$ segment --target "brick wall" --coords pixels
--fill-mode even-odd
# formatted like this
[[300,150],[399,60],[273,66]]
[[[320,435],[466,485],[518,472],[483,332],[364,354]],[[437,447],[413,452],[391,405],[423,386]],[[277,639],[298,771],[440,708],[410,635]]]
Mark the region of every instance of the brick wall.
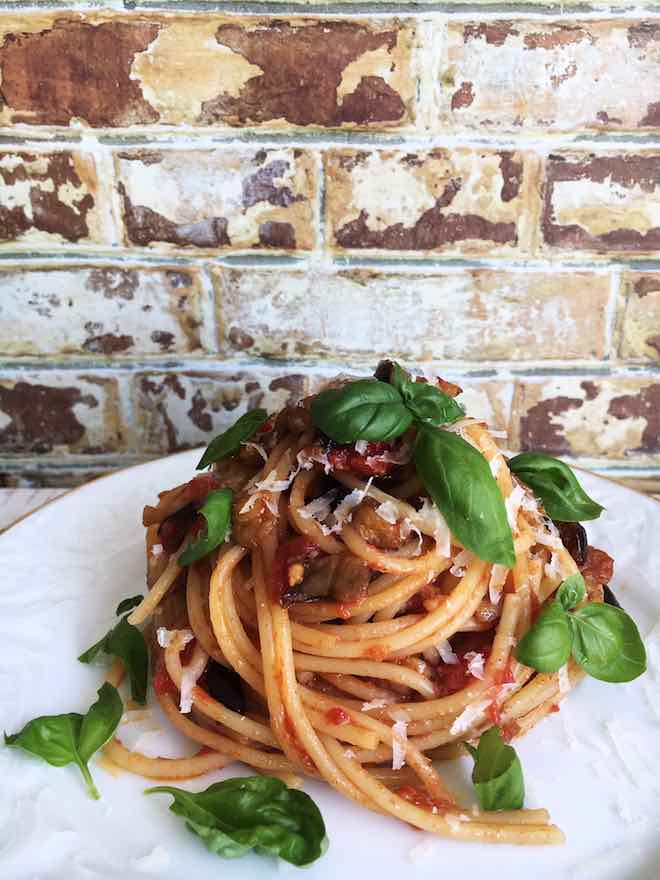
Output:
[[173,13],[142,7],[111,11],[0,6],[0,481],[68,485],[112,468],[201,444],[248,406],[278,407],[338,370],[367,371],[384,352],[461,382],[469,408],[506,434],[511,449],[543,448],[652,490],[660,485],[660,18],[650,9],[595,5],[574,12],[538,5],[500,14],[483,5],[391,6],[343,4],[326,11],[286,5],[281,15],[232,12],[220,3],[187,12],[184,0]]

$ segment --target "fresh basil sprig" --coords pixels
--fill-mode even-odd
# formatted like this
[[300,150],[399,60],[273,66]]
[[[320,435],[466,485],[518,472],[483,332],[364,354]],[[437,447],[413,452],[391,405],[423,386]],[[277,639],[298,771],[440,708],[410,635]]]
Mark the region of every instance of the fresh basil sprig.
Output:
[[452,531],[465,547],[475,553],[480,559],[512,568],[515,563],[513,540],[502,496],[485,457],[459,435],[422,425],[418,430],[414,453],[415,463],[418,475]]
[[123,705],[117,689],[108,683],[104,683],[98,692],[98,698],[85,715],[74,713],[38,717],[27,723],[21,731],[12,735],[4,735],[5,744],[17,746],[41,758],[54,766],[60,767],[73,763],[78,766],[86,782],[89,793],[96,799],[100,797],[88,767],[89,760],[112,736],[119,723],[123,710]]
[[474,760],[472,779],[479,804],[483,810],[489,811],[500,810],[514,810],[522,808],[524,800],[524,785],[522,769],[519,759],[513,747],[503,742],[500,727],[491,727],[481,736],[477,748],[472,747],[469,743],[464,744]]
[[[128,622],[127,614],[101,639],[78,657],[79,661],[87,664],[92,662],[101,654],[117,657],[121,659],[129,676],[132,698],[141,705],[146,703],[148,679],[149,653],[142,633],[139,629]],[[117,609],[118,614],[138,604],[142,597],[133,597],[120,603]]]
[[452,423],[464,417],[465,413],[461,405],[457,403],[455,399],[430,383],[416,382],[410,379],[407,374],[398,364],[394,363],[391,370],[390,382],[399,392],[416,421],[435,426]]
[[258,853],[279,857],[297,866],[307,865],[319,858],[327,848],[327,838],[322,816],[313,800],[304,792],[289,788],[280,780],[264,775],[229,779],[212,785],[204,791],[196,793],[169,786],[160,786],[148,789],[145,793],[168,793],[175,799],[169,809],[184,819],[189,830],[200,837],[210,852],[229,858],[240,857],[253,849]]
[[604,508],[588,496],[578,481],[570,467],[563,462],[544,453],[526,452],[511,458],[508,462],[509,470],[531,489],[542,502],[546,512],[550,518],[564,522],[579,522],[598,518]]
[[570,656],[590,675],[599,680],[615,683],[632,681],[646,670],[646,652],[638,630],[633,620],[622,609],[603,603],[588,603],[569,614],[585,597],[586,589],[582,575],[575,574],[565,580],[558,591],[556,599],[545,608],[535,623],[521,640],[515,651],[516,658],[524,665],[542,672],[555,672],[567,662]]
[[389,441],[403,434],[412,424],[413,417],[396,388],[389,384],[375,379],[365,379],[352,382],[337,388],[325,389],[315,397],[311,407],[312,420],[328,437],[339,443],[351,443],[357,440],[378,441]]
[[185,567],[197,561],[207,555],[224,541],[230,528],[233,497],[233,491],[226,488],[212,491],[208,494],[204,504],[199,512],[206,520],[206,528],[201,537],[187,547],[179,558],[179,565]]
[[203,469],[217,461],[232,456],[238,452],[242,443],[250,439],[258,429],[269,418],[265,409],[255,409],[247,412],[243,415],[227,430],[214,438],[205,451],[197,466],[197,470]]

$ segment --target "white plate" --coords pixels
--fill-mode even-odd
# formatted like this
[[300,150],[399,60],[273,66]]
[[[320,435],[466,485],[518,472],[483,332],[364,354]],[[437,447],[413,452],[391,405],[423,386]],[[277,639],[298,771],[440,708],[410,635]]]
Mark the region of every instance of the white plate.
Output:
[[[524,769],[528,807],[546,806],[569,840],[564,847],[526,848],[487,846],[438,839],[357,807],[320,783],[305,785],[323,813],[331,843],[327,854],[303,875],[309,879],[375,877],[384,880],[457,876],[544,880],[563,878],[650,880],[660,874],[660,737],[659,631],[648,640],[650,672],[630,685],[609,685],[588,679],[558,712],[516,745]],[[156,493],[191,476],[199,453],[188,452],[124,471],[87,485],[40,510],[0,536],[0,719],[3,730],[14,732],[35,715],[84,710],[93,702],[101,671],[76,662],[76,657],[108,629],[117,602],[144,589],[142,506],[155,500]],[[141,795],[149,783],[126,772],[115,778],[94,761],[92,770],[103,799],[91,801],[75,768],[53,768],[16,749],[0,748],[0,876],[5,880],[66,880],[164,878],[269,878],[298,869],[253,855],[233,862],[213,857],[168,809],[170,797]],[[646,636],[660,617],[660,506],[656,501],[588,474],[581,475],[585,487],[608,511],[588,528],[591,541],[616,558],[615,591]],[[146,751],[176,754],[182,743],[153,731],[141,743]],[[453,763],[451,777],[470,802],[468,760]],[[195,790],[216,779],[246,771],[234,769],[183,784]],[[426,840],[432,841],[428,852],[413,864],[410,851]],[[122,727],[122,736],[133,743],[135,732]]]

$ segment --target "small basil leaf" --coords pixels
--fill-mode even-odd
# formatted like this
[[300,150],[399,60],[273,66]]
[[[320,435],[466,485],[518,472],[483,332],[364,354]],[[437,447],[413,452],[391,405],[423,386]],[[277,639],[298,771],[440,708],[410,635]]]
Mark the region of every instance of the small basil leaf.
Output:
[[160,786],[145,790],[147,794],[162,792],[175,798],[169,809],[185,819],[187,827],[201,838],[210,851],[229,858],[238,857],[252,849],[259,853],[277,856],[297,866],[310,864],[322,855],[328,846],[323,819],[316,805],[308,795],[298,790],[290,789],[281,781],[270,777],[253,776],[226,780],[212,785],[204,791],[196,793],[169,786]]
[[579,483],[572,470],[564,462],[543,453],[528,452],[516,456],[508,461],[509,470],[529,487],[542,502],[546,512],[550,518],[565,522],[578,522],[595,519],[600,515],[604,508],[589,497]]
[[481,453],[458,435],[421,425],[417,435],[414,458],[418,475],[455,536],[482,560],[512,568],[515,563],[513,540],[502,496],[485,458]]
[[202,558],[224,542],[230,527],[233,496],[233,491],[227,488],[213,491],[208,494],[204,504],[199,512],[206,520],[207,525],[205,531],[199,539],[189,545],[179,558],[179,565],[185,567]]
[[399,392],[408,408],[417,421],[436,426],[454,422],[464,417],[465,413],[463,409],[454,399],[430,383],[412,381],[402,368],[397,363],[393,364],[390,382]]
[[571,621],[573,628],[573,657],[588,674],[597,679],[614,683],[631,681],[645,672],[647,663],[645,647],[633,619],[621,609],[604,603],[589,603],[572,614]]
[[101,653],[120,658],[124,664],[130,680],[132,699],[142,704],[146,703],[148,679],[149,653],[143,636],[140,630],[128,622],[127,617],[122,617],[118,624],[112,629],[98,642],[78,657],[79,662],[90,663]]
[[267,412],[263,409],[255,409],[247,412],[243,415],[227,430],[213,439],[205,451],[197,466],[198,470],[203,469],[217,461],[232,456],[238,452],[242,443],[250,439],[258,429],[268,418]]
[[557,671],[566,663],[571,653],[572,635],[569,617],[560,604],[552,601],[541,613],[538,619],[523,637],[515,649],[516,659],[524,665],[544,673]]
[[521,764],[513,747],[504,743],[499,727],[492,727],[481,736],[476,750],[466,744],[475,762],[472,775],[472,779],[480,806],[486,811],[521,809],[524,801],[524,784]]
[[122,714],[123,706],[118,690],[107,682],[98,690],[98,699],[84,716],[74,713],[51,716],[41,716],[29,722],[19,733],[9,736],[5,733],[5,744],[16,745],[57,767],[74,763],[79,767],[91,795],[98,799],[99,795],[88,768],[88,763],[93,754],[107,742],[116,730]]
[[570,611],[583,601],[586,595],[586,588],[583,576],[579,573],[575,573],[564,580],[559,588],[557,592],[556,599],[565,611]]
[[116,615],[119,616],[131,610],[139,605],[143,598],[143,595],[136,595],[136,596],[125,599],[121,601],[117,607],[116,611]]
[[352,382],[339,388],[328,389],[319,393],[312,402],[311,413],[314,424],[333,440],[339,443],[351,443],[357,440],[378,441],[388,441],[401,435],[411,426],[412,418],[399,393],[392,385],[373,379],[366,379]]

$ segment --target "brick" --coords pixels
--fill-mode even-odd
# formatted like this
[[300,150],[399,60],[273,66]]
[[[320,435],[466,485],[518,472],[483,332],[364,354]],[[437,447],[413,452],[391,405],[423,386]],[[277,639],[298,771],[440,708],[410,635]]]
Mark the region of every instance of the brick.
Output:
[[645,151],[637,153],[623,152],[613,155],[571,153],[550,155],[546,163],[542,220],[542,235],[546,248],[601,253],[615,253],[654,254],[660,249],[660,222],[657,217],[660,207],[660,153]]
[[97,265],[58,266],[52,267],[26,268],[0,267],[0,353],[7,356],[70,355],[74,354],[115,357],[142,355],[199,354],[209,350],[210,325],[210,291],[205,288],[199,270],[179,267],[162,268]]
[[513,252],[529,226],[524,221],[526,178],[522,153],[435,149],[425,152],[337,150],[328,152],[326,159],[326,216],[330,244],[336,251],[416,252],[476,255]]
[[219,284],[219,323],[223,328],[222,345],[230,352],[244,351],[252,355],[286,358],[337,356],[360,357],[372,362],[376,351],[407,359],[533,360],[538,359],[601,359],[605,353],[605,312],[611,284],[608,275],[578,272],[462,270],[419,274],[385,273],[363,270],[346,271],[336,274],[301,271],[222,269],[217,272]]
[[117,380],[113,377],[66,371],[49,370],[40,372],[5,373],[0,376],[0,455],[90,455],[120,450],[123,441],[120,423]]
[[100,190],[95,163],[92,155],[70,151],[54,151],[44,152],[0,150],[0,244],[22,242],[37,245],[66,242],[77,243],[101,243],[109,240],[110,231],[109,205],[99,198]]
[[556,131],[657,129],[660,125],[660,24],[656,21],[586,21],[554,22],[516,20],[494,21],[450,21],[448,25],[446,59],[441,70],[441,88],[438,122],[442,127],[458,127],[472,131]]
[[626,279],[626,305],[621,336],[620,355],[624,358],[655,361],[660,361],[660,273],[629,273]]
[[517,422],[514,444],[520,449],[599,459],[624,459],[660,461],[660,383],[651,377],[596,377],[594,378],[562,377],[544,381],[522,381],[517,384],[514,402],[514,411]]
[[192,248],[216,251],[259,249],[282,251],[308,250],[314,247],[317,188],[315,161],[312,155],[299,149],[286,147],[282,149],[175,151],[122,151],[117,154],[118,188],[123,204],[126,243],[145,247],[158,245],[161,249]]
[[228,427],[246,410],[261,407],[274,411],[306,394],[308,385],[306,376],[282,371],[248,369],[198,372],[145,372],[135,375],[133,381],[133,398],[142,452],[147,453],[173,452],[208,443],[215,435]]

